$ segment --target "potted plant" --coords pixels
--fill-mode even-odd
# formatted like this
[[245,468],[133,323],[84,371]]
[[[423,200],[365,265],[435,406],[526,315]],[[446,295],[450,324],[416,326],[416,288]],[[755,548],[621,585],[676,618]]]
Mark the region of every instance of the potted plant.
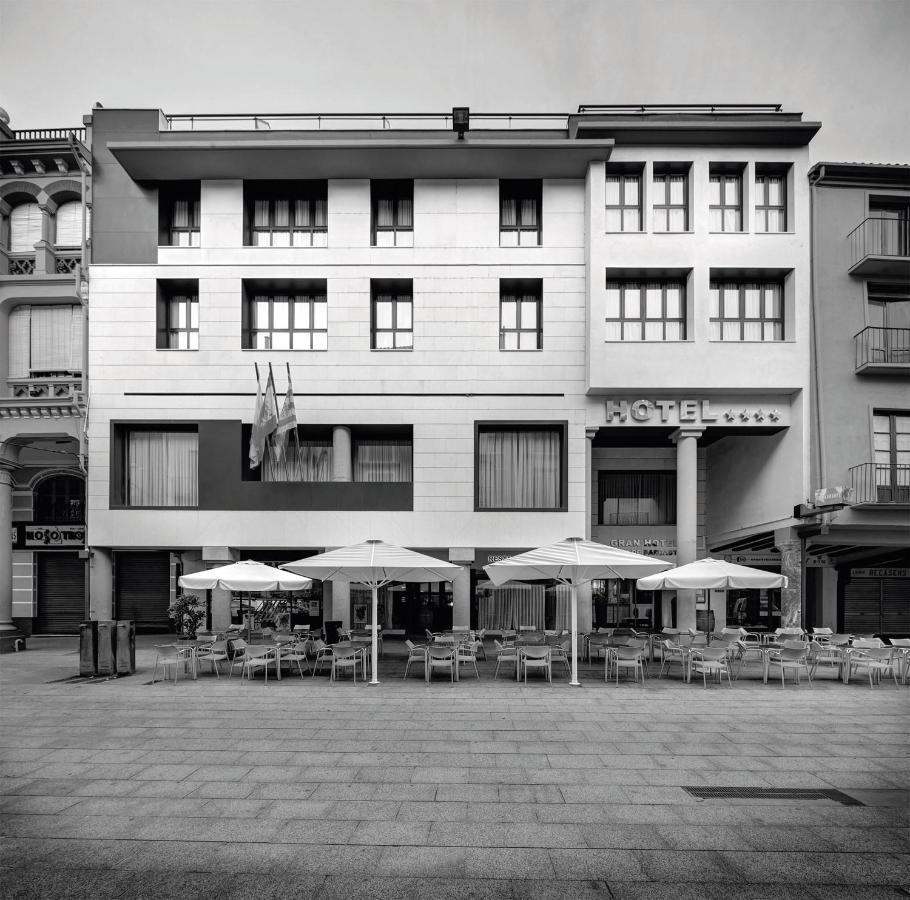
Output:
[[175,624],[175,630],[183,637],[189,639],[195,639],[197,629],[205,617],[205,608],[199,602],[197,597],[191,594],[185,594],[181,593],[176,596],[173,602],[169,607],[169,615]]

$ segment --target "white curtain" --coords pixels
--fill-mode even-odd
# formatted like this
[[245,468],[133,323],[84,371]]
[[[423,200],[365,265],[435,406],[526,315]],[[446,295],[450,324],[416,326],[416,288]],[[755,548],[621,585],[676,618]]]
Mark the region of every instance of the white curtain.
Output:
[[478,601],[478,627],[494,631],[509,630],[518,630],[520,625],[532,626],[539,631],[545,628],[545,590],[543,585],[514,584],[491,588],[484,591]]
[[571,589],[568,585],[558,584],[547,589],[548,611],[552,609],[552,628],[560,632],[569,630],[571,626]]
[[10,214],[10,253],[30,253],[34,251],[35,244],[41,239],[41,212],[37,203],[24,203],[13,208]]
[[14,378],[38,377],[52,373],[82,372],[83,316],[81,307],[76,305],[33,306],[24,305],[15,308],[9,315],[9,377]]
[[276,460],[274,453],[271,449],[262,465],[262,481],[267,482],[317,482],[324,483],[332,480],[332,441],[320,440],[301,440],[297,446],[292,432],[288,438],[285,453],[281,460]]
[[[56,227],[55,246],[60,247],[80,247],[82,242],[82,203],[78,201],[70,201],[60,205],[56,214]],[[89,232],[90,222],[87,215],[86,220],[86,236]]]
[[361,440],[356,441],[354,449],[353,476],[355,482],[412,482],[412,442],[407,440]]
[[479,434],[479,507],[487,509],[537,509],[558,508],[560,504],[561,472],[561,432],[547,430],[543,431],[484,431]]
[[516,227],[518,223],[518,205],[516,199],[503,199],[501,202],[501,227]]
[[132,431],[128,436],[127,461],[128,473],[128,493],[127,502],[128,506],[183,507],[194,507],[198,505],[198,434],[194,432]]

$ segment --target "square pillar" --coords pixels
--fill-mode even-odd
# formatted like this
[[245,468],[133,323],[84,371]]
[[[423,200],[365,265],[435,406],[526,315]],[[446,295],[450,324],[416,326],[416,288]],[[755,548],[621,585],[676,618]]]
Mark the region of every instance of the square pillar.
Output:
[[774,531],[775,545],[781,555],[781,574],[788,578],[788,587],[781,589],[781,627],[801,627],[803,623],[802,594],[802,543],[792,528],[786,528]]

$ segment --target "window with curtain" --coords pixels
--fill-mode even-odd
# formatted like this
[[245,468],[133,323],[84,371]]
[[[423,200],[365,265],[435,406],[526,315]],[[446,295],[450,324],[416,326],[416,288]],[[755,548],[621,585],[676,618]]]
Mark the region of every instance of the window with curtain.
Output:
[[538,180],[500,180],[500,246],[539,246],[542,242],[542,182]]
[[198,433],[194,430],[167,430],[129,429],[125,436],[126,505],[144,507],[198,507]]
[[760,168],[756,166],[755,193],[755,233],[778,233],[787,231],[786,210],[786,174],[767,174]]
[[381,247],[413,247],[413,180],[372,180],[371,184],[372,246]]
[[[59,248],[70,248],[81,247],[82,241],[82,216],[83,206],[80,201],[68,201],[60,205],[55,216],[55,246]],[[90,210],[86,210],[86,238],[90,233]]]
[[252,196],[250,203],[251,223],[251,244],[255,246],[288,247],[327,247],[327,182],[318,182],[303,189],[289,188],[284,196],[273,196],[269,191],[260,196]]
[[878,502],[896,502],[907,503],[910,499],[910,413],[875,409],[873,413],[873,448]]
[[778,282],[732,282],[712,281],[710,287],[710,339],[717,341],[781,341],[784,337],[783,284]]
[[605,182],[605,224],[607,232],[640,232],[642,228],[641,189],[641,173],[608,173]]
[[649,526],[676,524],[676,473],[664,471],[599,471],[598,476],[599,498],[598,524],[603,525]]
[[181,181],[179,182],[161,182],[158,187],[159,235],[158,239],[161,246],[196,247],[200,246],[201,212],[201,181]]
[[249,315],[250,327],[248,348],[270,350],[327,350],[327,299],[324,293],[310,293],[276,294],[254,293],[249,300]]
[[413,482],[413,443],[411,439],[404,438],[388,439],[355,437],[353,443],[353,481],[358,482]]
[[559,510],[563,504],[562,489],[564,458],[564,433],[562,427],[549,427],[512,429],[500,426],[479,426],[477,434],[477,508],[483,510]]
[[709,177],[709,211],[710,231],[715,232],[741,232],[743,228],[743,208],[742,173],[729,174],[711,169]]
[[9,378],[36,378],[78,373],[82,372],[84,318],[81,306],[75,305],[33,306],[26,305],[13,308],[9,317]]
[[371,350],[413,349],[413,306],[412,283],[408,281],[397,283],[378,282],[371,286],[372,302],[371,321]]
[[605,341],[677,341],[686,339],[685,284],[680,281],[667,281],[607,280],[606,287]]
[[688,175],[683,172],[655,167],[653,181],[653,227],[655,232],[685,232],[688,228]]
[[309,439],[300,437],[298,431],[297,440],[292,432],[288,437],[284,453],[279,460],[274,453],[269,452],[263,461],[261,478],[262,482],[313,482],[326,483],[332,481],[332,469],[333,449],[331,439]]
[[504,280],[500,282],[500,350],[538,350],[542,348],[542,289],[540,281],[530,284],[517,283]]
[[42,223],[39,205],[33,201],[14,206],[10,214],[10,242],[9,249],[11,253],[34,253],[35,245],[41,238]]

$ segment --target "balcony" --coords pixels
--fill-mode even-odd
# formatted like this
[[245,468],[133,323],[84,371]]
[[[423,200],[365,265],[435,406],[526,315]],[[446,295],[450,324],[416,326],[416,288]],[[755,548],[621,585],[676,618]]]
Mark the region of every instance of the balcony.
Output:
[[52,247],[41,241],[34,252],[26,253],[12,253],[0,248],[0,276],[23,276],[30,277],[53,276],[73,276],[77,273],[81,260],[81,249],[77,247]]
[[851,249],[851,262],[848,274],[866,277],[893,276],[910,276],[910,224],[906,219],[880,218],[871,217],[866,219],[848,235]]
[[910,375],[910,328],[890,328],[869,326],[854,336],[855,354],[855,368],[856,374]]
[[82,415],[85,400],[82,390],[82,377],[77,374],[65,374],[55,377],[8,379],[7,384],[7,396],[0,399],[0,419],[39,419],[77,417]]
[[887,507],[904,509],[910,507],[910,465],[883,465],[872,463],[864,463],[849,469],[853,500],[852,507],[881,508]]
[[10,254],[8,258],[8,274],[11,276],[29,276],[34,274],[36,269],[36,256],[33,252],[32,254]]

